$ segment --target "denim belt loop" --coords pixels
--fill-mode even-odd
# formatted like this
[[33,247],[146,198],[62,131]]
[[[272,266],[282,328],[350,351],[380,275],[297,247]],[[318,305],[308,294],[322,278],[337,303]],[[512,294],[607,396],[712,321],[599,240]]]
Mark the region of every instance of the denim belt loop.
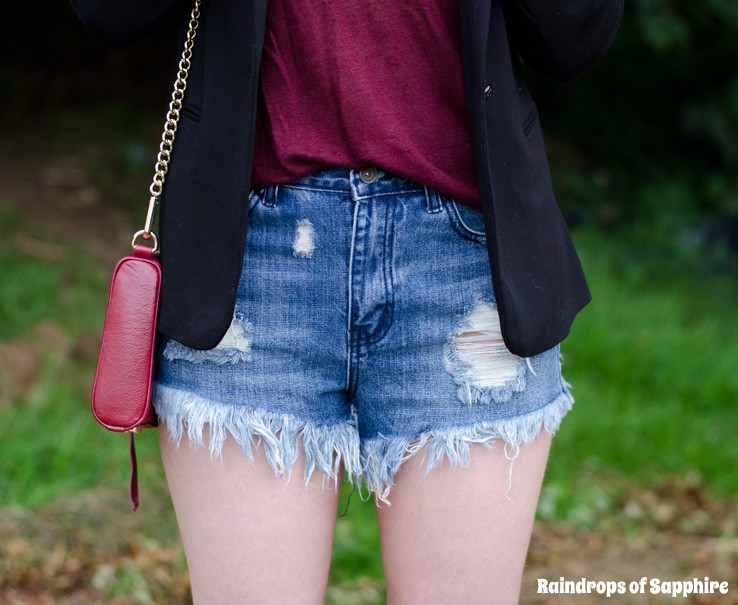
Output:
[[428,213],[436,213],[442,211],[443,206],[441,197],[439,193],[434,190],[424,187],[425,191],[426,203],[426,209]]
[[268,207],[276,207],[279,185],[274,185],[272,186],[267,186],[265,191],[264,196],[263,204]]

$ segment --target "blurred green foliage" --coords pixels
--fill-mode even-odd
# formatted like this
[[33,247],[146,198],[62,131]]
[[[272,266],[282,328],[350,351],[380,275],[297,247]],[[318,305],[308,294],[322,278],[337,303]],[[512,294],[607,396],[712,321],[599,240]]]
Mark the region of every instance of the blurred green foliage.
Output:
[[[738,27],[738,3],[734,0],[707,0],[698,3],[685,0],[627,0],[622,25],[610,54],[589,73],[565,85],[531,75],[530,84],[539,106],[544,132],[577,151],[573,154],[560,154],[552,144],[552,156],[575,172],[558,195],[564,206],[601,210],[603,188],[618,207],[615,219],[641,219],[668,214],[704,215],[738,210]],[[599,192],[592,197],[591,187],[570,181],[583,173],[599,171]],[[643,185],[659,190],[664,186],[680,190],[677,207],[667,206],[675,197],[641,192]]]

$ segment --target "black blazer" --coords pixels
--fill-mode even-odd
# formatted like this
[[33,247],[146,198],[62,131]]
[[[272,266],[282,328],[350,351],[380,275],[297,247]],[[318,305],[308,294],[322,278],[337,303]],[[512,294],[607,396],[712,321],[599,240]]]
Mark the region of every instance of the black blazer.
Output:
[[[487,245],[504,341],[512,353],[528,357],[553,347],[567,336],[574,317],[590,300],[590,294],[566,225],[554,197],[536,107],[527,90],[519,57],[535,70],[559,80],[573,79],[595,64],[608,52],[621,19],[623,0],[460,0],[462,53],[467,110],[487,236]],[[193,64],[171,162],[161,202],[160,231],[163,278],[158,328],[164,334],[195,349],[214,348],[225,333],[232,319],[247,233],[249,192],[260,63],[265,31],[267,0],[204,0],[194,51]],[[191,0],[71,0],[74,9],[87,28],[111,46],[124,47],[144,36],[172,7],[195,5]]]

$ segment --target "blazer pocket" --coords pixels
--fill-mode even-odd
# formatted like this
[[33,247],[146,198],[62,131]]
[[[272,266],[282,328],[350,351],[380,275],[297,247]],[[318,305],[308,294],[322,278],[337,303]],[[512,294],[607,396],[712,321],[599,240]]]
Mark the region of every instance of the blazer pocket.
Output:
[[202,113],[200,108],[194,105],[186,103],[183,103],[181,114],[182,115],[196,122],[200,122]]
[[524,119],[521,124],[523,134],[526,138],[532,129],[538,117],[536,104],[534,104],[528,114]]

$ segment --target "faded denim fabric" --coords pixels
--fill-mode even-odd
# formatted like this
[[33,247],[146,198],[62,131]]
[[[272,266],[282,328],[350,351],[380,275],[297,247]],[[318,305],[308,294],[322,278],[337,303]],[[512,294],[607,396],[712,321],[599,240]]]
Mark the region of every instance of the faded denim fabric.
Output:
[[301,443],[306,457],[305,483],[316,469],[323,472],[323,482],[336,476],[342,463],[350,481],[363,481],[379,502],[388,503],[394,477],[403,461],[427,444],[428,472],[447,457],[452,465],[469,465],[471,443],[495,447],[500,439],[510,460],[544,428],[552,434],[574,403],[560,370],[559,346],[527,359],[511,354],[502,343],[481,212],[400,176],[372,167],[363,171],[332,168],[287,184],[251,190],[246,249],[233,323],[220,344],[212,350],[198,351],[161,337],[157,345],[154,394],[155,409],[179,443],[185,433],[194,444],[203,444],[203,429],[208,425],[211,453],[217,457],[225,438],[236,438],[248,460],[253,460],[253,448],[262,446],[278,477],[290,473]]

